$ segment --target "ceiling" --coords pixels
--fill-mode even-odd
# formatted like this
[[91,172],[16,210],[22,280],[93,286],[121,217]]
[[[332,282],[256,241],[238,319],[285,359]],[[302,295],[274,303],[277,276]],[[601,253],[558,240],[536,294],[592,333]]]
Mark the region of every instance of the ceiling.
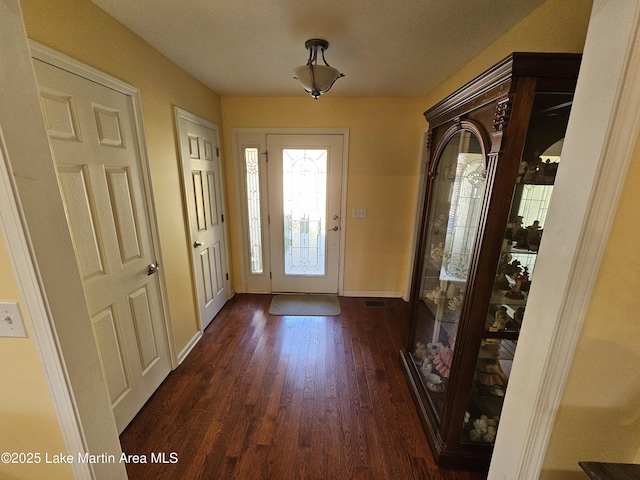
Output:
[[306,95],[291,73],[294,68],[307,62],[308,53],[303,44],[309,38],[324,38],[330,43],[325,57],[328,63],[346,75],[333,86],[330,96],[423,96],[463,66],[545,0],[325,0],[319,3],[302,0],[91,0],[98,6],[117,19],[166,56],[219,94],[225,96],[291,96]]

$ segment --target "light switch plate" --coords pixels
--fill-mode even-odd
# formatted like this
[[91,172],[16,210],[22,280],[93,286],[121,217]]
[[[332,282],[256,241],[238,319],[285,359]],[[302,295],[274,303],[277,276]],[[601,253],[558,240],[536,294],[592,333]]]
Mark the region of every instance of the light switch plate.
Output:
[[367,217],[367,209],[365,208],[359,208],[357,209],[353,209],[352,212],[352,218],[357,219],[366,219]]
[[17,303],[13,302],[0,302],[0,337],[27,337],[23,320]]

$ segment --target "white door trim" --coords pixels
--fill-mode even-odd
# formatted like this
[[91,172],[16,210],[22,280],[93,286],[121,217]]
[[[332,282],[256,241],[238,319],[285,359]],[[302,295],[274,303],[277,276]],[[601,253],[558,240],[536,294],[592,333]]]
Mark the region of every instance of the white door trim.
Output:
[[523,480],[538,478],[544,465],[545,456],[567,378],[589,304],[629,166],[633,160],[640,127],[640,5],[635,1],[595,0],[562,156],[536,269],[536,279],[531,290],[524,321],[503,410],[488,478]]
[[[247,292],[247,279],[249,268],[247,222],[244,181],[244,168],[242,162],[243,157],[242,153],[243,139],[259,139],[262,148],[261,153],[266,151],[266,138],[268,134],[279,135],[343,135],[343,155],[341,195],[341,210],[340,215],[341,219],[338,282],[338,295],[344,295],[344,266],[346,231],[346,211],[348,168],[349,128],[233,128],[232,132],[234,148],[233,158],[236,187],[240,201],[237,202],[237,214],[242,223],[240,243],[240,248],[238,254],[241,266],[239,291],[243,293]],[[268,228],[267,221],[263,218],[263,233]],[[271,293],[269,282],[269,291],[253,293]],[[268,248],[268,244],[263,243],[263,249]],[[265,250],[265,255],[268,255],[268,250]]]
[[[35,342],[52,396],[55,409],[68,452],[88,453],[83,429],[77,419],[79,415],[77,411],[73,394],[69,387],[70,382],[63,362],[58,353],[60,349],[46,302],[42,290],[42,286],[36,271],[29,247],[30,243],[23,227],[24,221],[19,206],[19,201],[4,140],[0,129],[0,231],[6,244],[14,275],[17,280],[21,297],[20,307],[30,321],[32,335]],[[76,478],[96,478],[88,463],[72,462],[72,468]]]
[[137,139],[138,148],[141,164],[141,173],[143,180],[145,197],[147,202],[151,231],[151,236],[154,250],[161,266],[158,272],[165,331],[168,344],[172,370],[177,367],[178,363],[174,338],[172,332],[170,312],[167,303],[167,293],[165,272],[162,266],[164,264],[159,240],[159,234],[149,164],[149,159],[146,142],[142,112],[142,106],[139,89],[70,57],[37,42],[30,40],[29,44],[32,57],[77,75],[128,96],[132,99],[133,110]]
[[[186,120],[212,130],[216,133],[218,146],[220,150],[219,158],[222,160],[222,148],[220,142],[218,126],[211,122],[176,106],[174,109],[174,119],[177,136],[176,140],[177,142],[178,154],[181,164],[181,188],[182,192],[184,216],[186,220],[185,228],[186,228],[187,237],[190,241],[190,246],[194,239],[191,236],[191,229],[190,224],[193,220],[188,206],[187,192],[185,187],[186,183],[186,172],[191,166],[187,167],[187,159],[184,158],[180,144],[184,132],[180,122],[180,118]],[[194,287],[193,294],[197,313],[198,313],[201,334],[204,330],[203,325],[203,321],[200,314],[200,307],[197,292],[197,286],[196,273],[194,267],[194,249],[189,247],[190,267]],[[230,260],[229,255],[229,235],[227,225],[227,220],[222,222],[223,233],[225,244],[223,261],[227,272],[229,271]],[[222,214],[227,218],[225,178],[222,167],[220,173],[221,204]],[[227,300],[233,296],[230,279],[226,277],[225,281],[227,292]]]

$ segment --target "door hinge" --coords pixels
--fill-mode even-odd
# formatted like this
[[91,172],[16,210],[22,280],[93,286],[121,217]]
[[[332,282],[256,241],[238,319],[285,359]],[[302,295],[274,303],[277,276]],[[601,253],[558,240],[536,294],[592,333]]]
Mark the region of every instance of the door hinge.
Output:
[[221,222],[224,223],[224,214],[221,214]]
[[226,273],[226,278],[227,282],[229,279],[229,275],[230,274]]
[[268,161],[268,151],[266,151],[261,154],[265,156],[265,160],[268,164],[269,159]]
[[270,279],[272,279],[272,272],[270,272]]
[[216,147],[216,156],[219,157],[220,155],[220,148],[218,147]]
[[270,215],[267,215],[267,222],[269,226],[270,224]]

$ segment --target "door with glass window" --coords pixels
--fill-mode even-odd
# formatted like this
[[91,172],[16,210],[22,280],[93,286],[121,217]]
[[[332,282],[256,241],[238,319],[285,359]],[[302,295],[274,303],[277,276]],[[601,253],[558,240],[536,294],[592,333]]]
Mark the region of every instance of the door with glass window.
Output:
[[343,135],[267,135],[269,195],[269,239],[271,263],[271,288],[272,292],[338,293],[340,247]]

